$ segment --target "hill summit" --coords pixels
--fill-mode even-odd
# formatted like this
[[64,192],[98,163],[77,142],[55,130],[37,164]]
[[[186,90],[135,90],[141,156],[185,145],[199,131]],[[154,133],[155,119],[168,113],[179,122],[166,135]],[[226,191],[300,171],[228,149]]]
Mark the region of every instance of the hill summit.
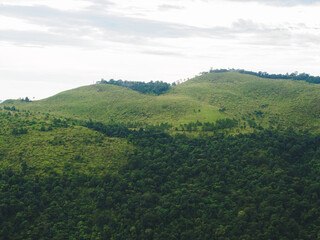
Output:
[[[96,84],[66,91],[46,99],[32,102],[14,101],[6,101],[3,105],[36,112],[50,113],[55,115],[84,120],[95,119],[96,121],[129,123],[152,124],[167,123],[176,127],[182,124],[193,122],[214,122],[220,119],[235,119],[239,121],[239,128],[248,128],[278,126],[317,131],[320,125],[320,107],[318,103],[320,99],[320,89],[318,85],[302,81],[283,79],[271,79],[267,74],[263,77],[237,71],[231,71],[215,70],[210,73],[206,73],[180,84],[171,86],[162,82],[152,82],[148,85],[144,83],[136,84],[125,81],[101,81]],[[160,90],[162,95],[151,92]],[[310,79],[318,79],[304,74]],[[136,90],[141,88],[144,93]],[[274,75],[278,77],[284,75]]]

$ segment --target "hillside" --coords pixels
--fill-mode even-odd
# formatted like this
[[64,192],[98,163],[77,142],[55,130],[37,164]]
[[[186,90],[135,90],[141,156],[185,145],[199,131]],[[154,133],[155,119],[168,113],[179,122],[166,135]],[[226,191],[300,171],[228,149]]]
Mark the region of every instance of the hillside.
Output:
[[157,124],[166,122],[176,126],[192,122],[214,122],[219,119],[232,118],[239,120],[242,129],[249,129],[261,127],[291,127],[305,130],[318,131],[320,126],[320,105],[316,103],[320,102],[320,89],[318,85],[299,81],[260,78],[252,75],[229,72],[225,73],[213,73],[205,74],[173,87],[165,94],[158,96],[154,96],[140,93],[127,88],[106,84],[97,84],[66,91],[49,98],[35,102],[7,101],[0,106],[14,106],[19,109],[47,113],[77,119],[87,120],[92,119],[96,121],[107,122],[111,121],[118,122],[140,124]]
[[15,100],[8,100],[1,105],[6,106],[14,106],[19,109],[52,114],[72,118],[86,120],[93,119],[96,121],[108,122],[112,120],[116,122],[135,123],[145,123],[154,124],[167,122],[177,124],[200,120],[206,122],[213,122],[219,119],[227,118],[227,115],[219,112],[217,108],[208,104],[186,96],[172,95],[168,94],[157,96],[142,94],[127,88],[112,85],[100,84],[87,86],[63,92],[52,97],[43,100],[32,102],[23,102]]
[[0,131],[0,168],[4,169],[9,167],[19,171],[24,163],[31,170],[30,173],[37,175],[47,174],[49,172],[61,173],[66,167],[70,166],[77,171],[86,172],[96,172],[100,174],[109,171],[116,171],[117,168],[126,162],[126,154],[132,151],[133,147],[125,141],[121,139],[112,137],[107,137],[102,134],[64,119],[56,118],[50,115],[11,111],[0,111],[1,130]]
[[190,80],[172,89],[170,94],[176,96],[187,96],[192,98],[201,102],[207,103],[220,109],[224,109],[226,113],[235,118],[249,121],[253,119],[264,127],[275,126],[279,125],[283,127],[287,127],[291,126],[298,129],[310,129],[315,131],[319,130],[320,122],[320,89],[319,85],[298,81],[275,79],[267,79],[239,73],[212,73],[205,74]]
[[131,239],[143,240],[192,239],[204,240],[215,239],[227,240],[250,239],[319,239],[320,227],[320,161],[319,108],[319,86],[298,81],[265,79],[238,73],[212,73],[200,76],[178,85],[159,96],[142,94],[127,88],[106,84],[97,84],[66,91],[41,101],[9,100],[0,105],[0,239],[110,239],[114,240]]
[[1,129],[0,136],[0,239],[140,239],[144,240],[157,239],[220,239],[224,240],[249,239],[316,239],[320,231],[320,219],[319,215],[320,199],[319,171],[320,137],[308,134],[298,134],[291,130],[263,130],[252,133],[233,135],[218,133],[213,136],[188,137],[183,134],[170,135],[159,129],[131,130],[122,126],[90,122],[84,123],[43,114],[20,112],[13,110],[0,110]]

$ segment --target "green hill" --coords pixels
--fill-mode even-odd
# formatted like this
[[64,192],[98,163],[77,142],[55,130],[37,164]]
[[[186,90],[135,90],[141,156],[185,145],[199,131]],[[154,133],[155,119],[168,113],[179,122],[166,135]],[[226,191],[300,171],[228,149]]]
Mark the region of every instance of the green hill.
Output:
[[236,73],[213,73],[200,76],[175,86],[160,96],[142,94],[127,88],[106,84],[97,84],[66,91],[41,101],[9,100],[0,104],[0,239],[140,239],[144,240],[191,239],[219,239],[223,240],[252,239],[320,239],[320,150],[319,119],[319,86],[298,81],[263,79],[255,76]]
[[87,86],[63,92],[52,97],[43,100],[31,102],[23,102],[16,100],[8,100],[1,105],[6,106],[14,106],[19,109],[24,110],[28,110],[36,112],[48,113],[71,118],[86,120],[93,119],[96,121],[108,122],[112,120],[116,122],[128,122],[156,124],[166,122],[175,124],[196,121],[211,122],[228,117],[226,114],[220,113],[216,107],[204,102],[193,99],[187,96],[183,96],[168,94],[157,96],[142,94],[124,87],[104,84],[97,84],[95,85]]
[[318,85],[300,81],[260,78],[252,75],[227,72],[229,73],[213,73],[205,74],[173,87],[165,94],[158,96],[143,94],[124,87],[107,84],[97,84],[66,91],[46,99],[32,102],[23,102],[15,100],[5,101],[2,106],[14,106],[19,109],[53,114],[59,116],[85,120],[93,119],[97,121],[106,122],[110,121],[128,123],[150,124],[169,123],[177,126],[191,122],[214,122],[219,119],[232,118],[238,119],[241,123],[242,128],[268,127],[272,126],[291,127],[298,129],[306,129],[317,131],[320,125],[320,89]]
[[298,81],[260,78],[251,75],[236,73],[212,73],[199,76],[184,83],[179,85],[171,90],[171,95],[180,96],[187,96],[199,101],[209,104],[223,110],[231,116],[240,119],[250,120],[254,119],[258,123],[265,127],[272,125],[280,125],[284,127],[290,126],[300,129],[307,129],[318,130],[320,125],[320,90],[319,85]]

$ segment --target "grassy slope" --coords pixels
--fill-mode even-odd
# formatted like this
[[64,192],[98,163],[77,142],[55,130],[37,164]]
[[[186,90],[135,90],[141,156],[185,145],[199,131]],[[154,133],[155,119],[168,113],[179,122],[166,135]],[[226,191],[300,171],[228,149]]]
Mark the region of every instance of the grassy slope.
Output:
[[[83,87],[64,92],[44,100],[27,103],[19,101],[7,101],[1,105],[14,105],[19,109],[23,109],[42,112],[47,112],[57,115],[87,120],[91,118],[96,121],[108,122],[112,119],[118,122],[140,122],[154,124],[165,122],[177,125],[198,120],[202,122],[213,122],[218,119],[229,117],[248,120],[252,119],[266,127],[273,125],[291,126],[301,129],[309,128],[315,131],[319,129],[320,123],[319,119],[320,113],[320,86],[300,81],[264,79],[249,75],[236,73],[214,73],[200,76],[172,88],[168,93],[158,96],[145,95],[123,87],[102,84]],[[217,110],[226,108],[225,115]]]
[[[3,168],[9,166],[16,168],[21,168],[23,162],[33,169],[34,173],[39,174],[44,174],[49,171],[61,172],[62,169],[71,166],[78,171],[102,173],[108,171],[114,171],[121,165],[126,162],[126,154],[133,150],[133,146],[129,144],[123,139],[113,138],[109,138],[95,131],[82,127],[69,124],[68,127],[57,127],[53,126],[51,131],[47,130],[52,123],[53,118],[40,114],[33,114],[12,112],[12,116],[8,116],[8,111],[1,110],[0,113],[1,126],[0,137],[0,167]],[[13,135],[12,130],[17,127],[22,127],[27,129],[27,134]],[[43,127],[48,131],[41,131],[41,127]]]
[[211,122],[228,116],[220,113],[217,108],[207,103],[200,102],[187,96],[169,95],[154,96],[142,94],[127,88],[116,86],[103,84],[87,86],[64,92],[46,99],[29,103],[25,103],[20,101],[7,101],[2,105],[10,106],[14,105],[18,109],[30,110],[38,112],[45,112],[57,115],[86,120],[92,119],[96,121],[108,122],[112,119],[117,122],[144,122],[152,124],[164,122],[173,123],[184,123],[198,120]]
[[[318,85],[308,83],[300,81],[264,79],[249,75],[236,73],[215,73],[200,76],[190,80],[172,89],[171,94],[179,96],[188,96],[199,101],[205,102],[220,108],[226,108],[226,112],[237,118],[243,118],[250,119],[254,118],[265,126],[268,126],[272,121],[287,126],[291,126],[301,128],[309,128],[318,129],[320,125],[320,104],[320,89]],[[262,117],[254,112],[262,111]]]

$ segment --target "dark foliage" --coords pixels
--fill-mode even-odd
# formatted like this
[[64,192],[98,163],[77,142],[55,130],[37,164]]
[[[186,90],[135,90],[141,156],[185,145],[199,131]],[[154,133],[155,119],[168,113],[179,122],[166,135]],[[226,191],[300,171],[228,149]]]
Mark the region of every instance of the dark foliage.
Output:
[[[203,123],[198,121],[196,122],[191,122],[187,124],[180,124],[180,129],[180,130],[189,132],[194,131],[199,131],[199,130],[207,132],[208,131],[212,131],[216,133],[220,131],[219,130],[229,129],[229,130],[233,128],[238,126],[238,121],[235,119],[220,119],[215,122],[205,122]],[[175,129],[178,130],[179,130],[179,129]]]
[[20,127],[15,127],[17,128],[13,128],[12,133],[14,135],[16,135],[27,134],[28,130],[26,128]]
[[115,80],[111,79],[107,81],[103,79],[100,81],[96,83],[105,84],[110,84],[129,88],[136,91],[140,92],[144,94],[152,94],[159,95],[169,90],[170,86],[170,84],[161,81],[157,81],[153,82],[153,81],[147,83],[143,82],[131,81]]
[[22,98],[21,101],[24,102],[31,102],[31,101],[27,96],[26,98]]
[[[298,74],[297,72],[289,74],[270,74],[266,72],[258,72],[248,71],[241,69],[213,69],[208,72],[210,73],[216,73],[231,72],[235,72],[245,74],[247,74],[263,78],[276,79],[285,79],[300,80],[305,81],[311,83],[319,84],[320,82],[320,76],[312,76],[306,73],[302,73]],[[203,74],[209,73],[207,72],[203,72]]]
[[10,107],[6,106],[4,106],[4,110],[13,111],[17,111],[17,108],[16,110],[15,106]]
[[88,128],[93,129],[102,133],[109,137],[118,137],[123,138],[128,137],[128,136],[131,132],[125,125],[119,124],[104,124],[100,122],[95,122],[91,121],[83,124],[83,126],[87,127]]
[[304,133],[299,134],[291,130],[281,131],[269,130],[233,136],[216,135],[212,137],[206,136],[191,138],[181,134],[171,136],[156,128],[130,130],[121,125],[113,124],[109,125],[91,122],[86,123],[88,127],[104,133],[109,136],[126,138],[136,146],[134,153],[130,154],[127,162],[118,172],[102,175],[80,172],[69,165],[59,173],[52,169],[47,169],[47,174],[43,176],[32,176],[32,171],[22,159],[20,172],[5,168],[0,170],[0,239],[165,239],[285,239],[317,239],[320,231],[320,170],[319,166],[320,150],[320,137]]

